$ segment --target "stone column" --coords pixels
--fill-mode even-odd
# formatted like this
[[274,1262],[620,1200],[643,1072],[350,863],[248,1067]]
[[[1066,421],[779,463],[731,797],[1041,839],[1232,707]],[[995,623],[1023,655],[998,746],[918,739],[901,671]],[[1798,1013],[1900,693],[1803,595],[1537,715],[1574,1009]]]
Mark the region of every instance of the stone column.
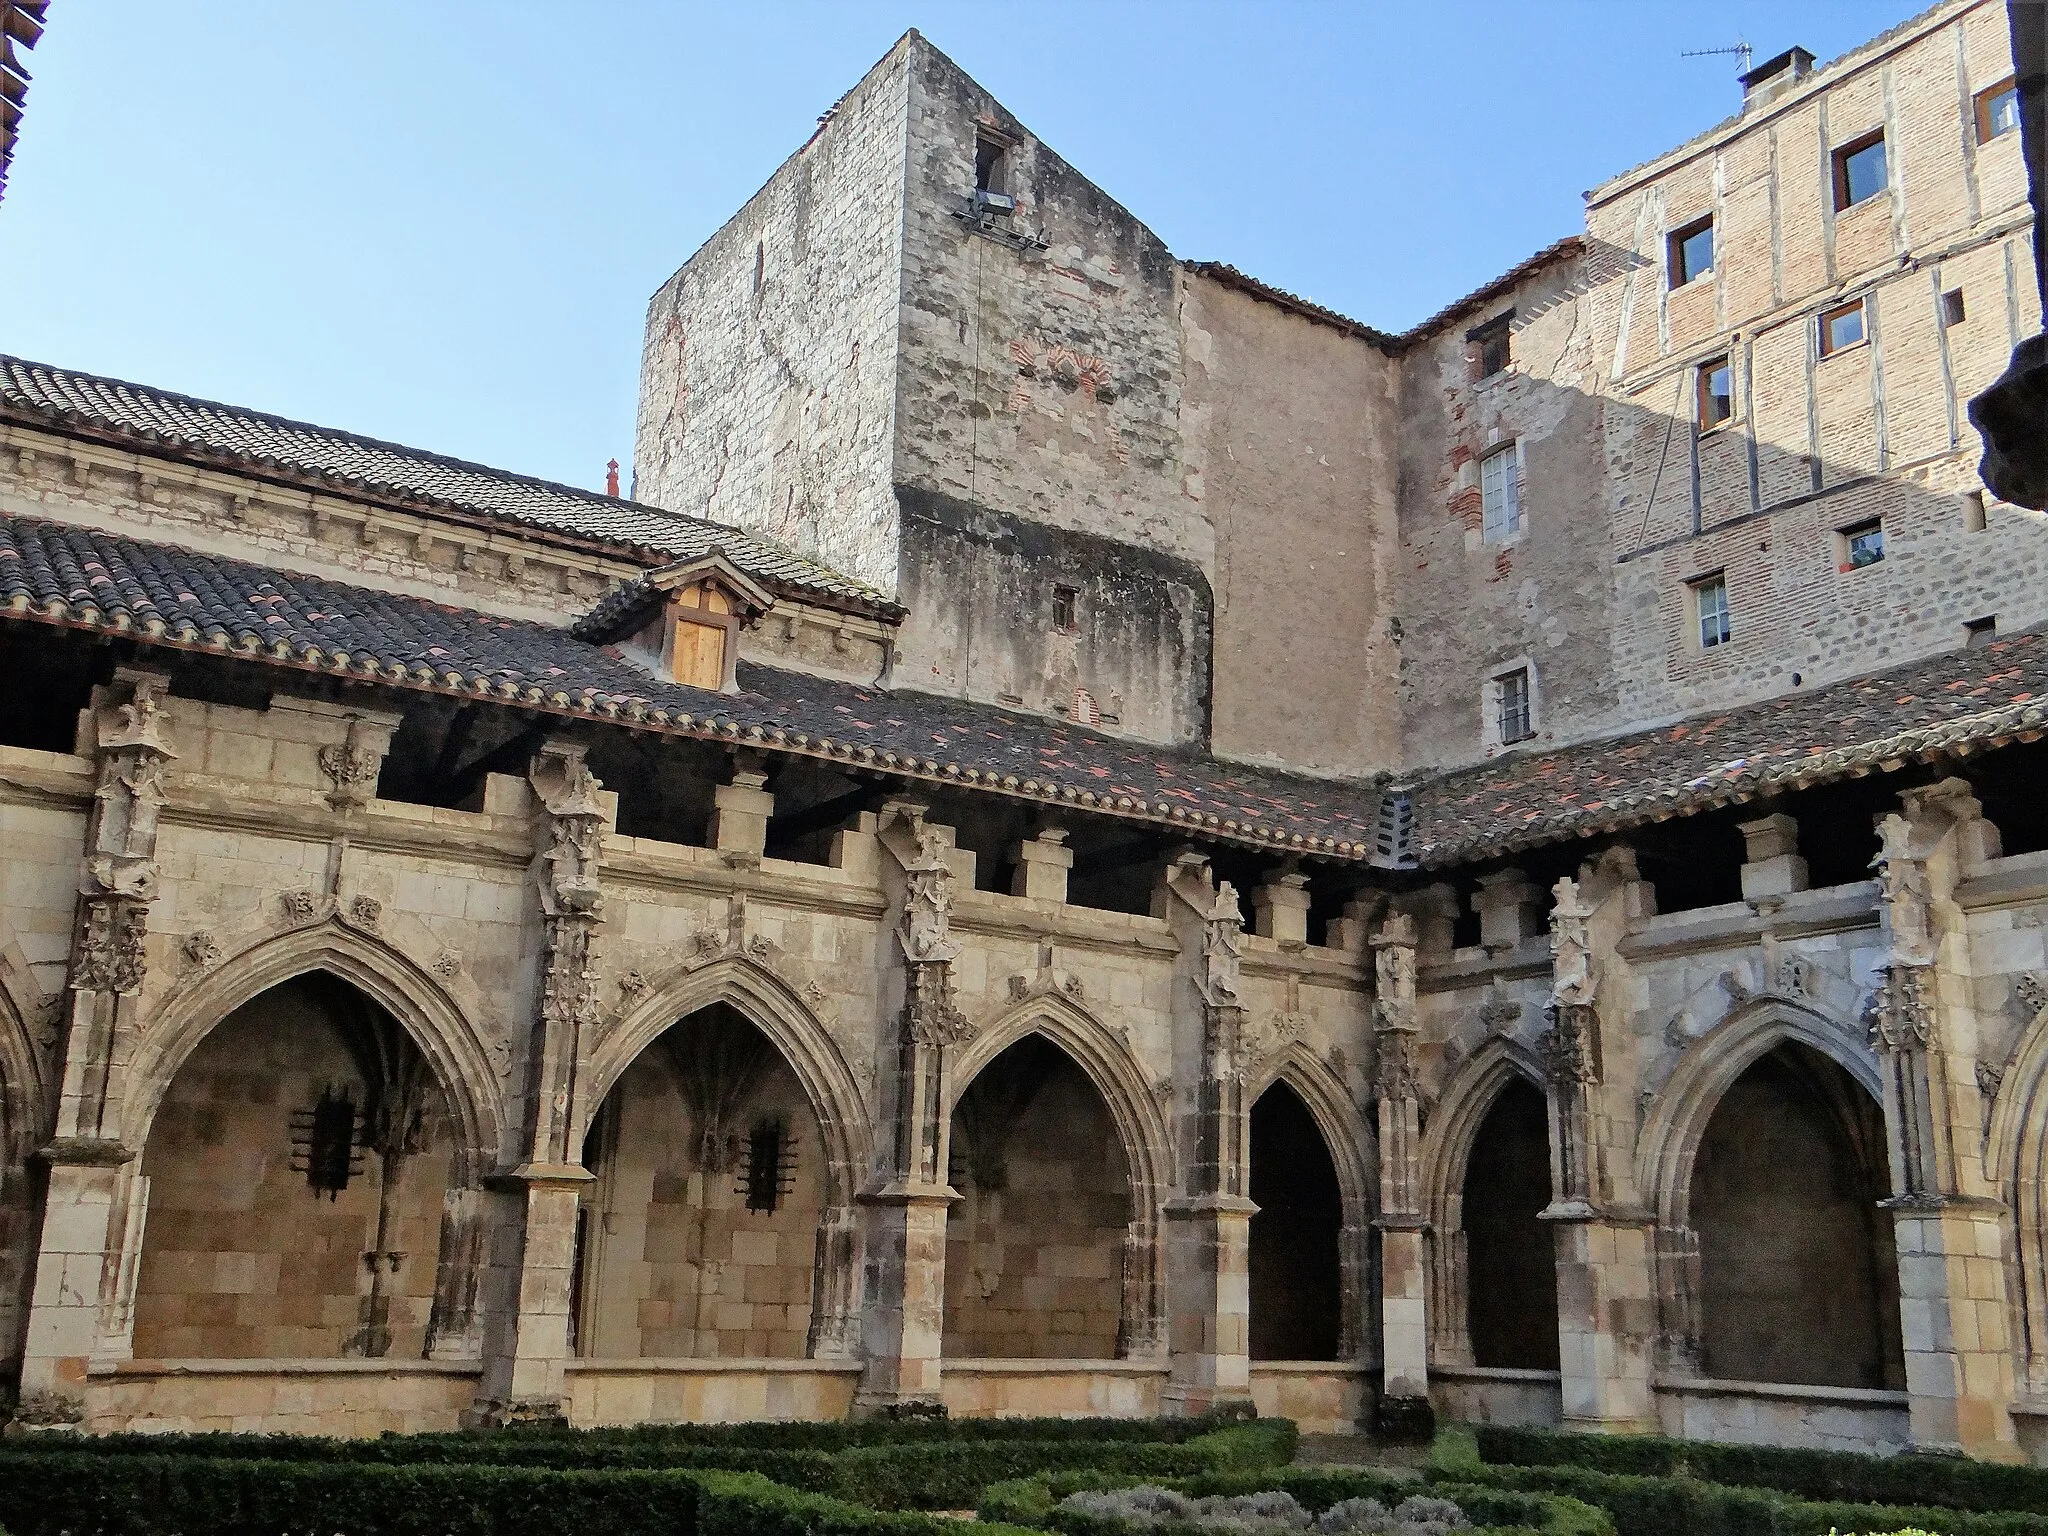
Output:
[[898,800],[884,807],[878,825],[884,888],[898,914],[884,994],[894,1015],[884,1030],[877,1168],[859,1198],[864,1212],[863,1333],[865,1369],[854,1407],[862,1414],[918,1414],[940,1411],[946,1218],[957,1195],[947,1181],[948,1120],[945,1102],[949,1050],[969,1039],[970,1027],[956,1005],[953,964],[961,949],[950,935],[952,829],[924,822],[925,806]]
[[734,753],[734,769],[730,782],[714,788],[714,807],[709,826],[710,845],[731,864],[757,865],[764,853],[769,822],[774,809],[775,797],[765,789],[767,777],[760,753],[744,750]]
[[1259,886],[1253,893],[1254,931],[1257,935],[1284,944],[1306,945],[1311,899],[1307,888],[1309,880],[1291,867],[1274,874],[1268,882]]
[[1074,860],[1073,851],[1065,846],[1066,830],[1059,828],[1044,828],[1032,839],[1020,842],[1011,854],[1016,866],[1012,883],[1012,896],[1066,903],[1069,877]]
[[1951,894],[1965,866],[1997,853],[1996,836],[1963,781],[1951,779],[1930,788],[1904,792],[1904,811],[1883,818],[1878,859],[1887,966],[1869,1013],[1871,1040],[1883,1067],[1896,1234],[1910,1429],[1915,1446],[2005,1461],[2021,1460],[2009,1411],[2015,1388],[2005,1276],[2006,1213],[1982,1167],[1982,1100],[1975,1081],[1976,1023],[1970,992],[1968,934]]
[[1181,948],[1172,1007],[1176,1080],[1189,1086],[1177,1094],[1183,1194],[1166,1203],[1169,1378],[1163,1397],[1167,1412],[1194,1415],[1249,1405],[1249,1222],[1256,1209],[1246,1193],[1248,1123],[1241,1064],[1244,1009],[1238,992],[1243,919],[1234,887],[1216,881],[1205,857],[1189,851],[1176,857],[1155,896],[1155,913],[1166,917]]
[[[1544,1037],[1554,1198],[1542,1216],[1555,1224],[1562,1398],[1565,1428],[1613,1432],[1654,1432],[1658,1427],[1652,1388],[1652,1368],[1657,1321],[1650,1217],[1614,1199],[1601,1106],[1604,1045],[1596,997],[1594,909],[1582,896],[1578,882],[1566,876],[1554,885],[1551,923],[1553,974],[1550,1028]],[[1618,936],[1604,923],[1602,938]]]
[[1797,850],[1797,821],[1781,812],[1738,824],[1745,841],[1745,862],[1740,873],[1742,897],[1752,903],[1774,907],[1781,904],[1784,896],[1808,889],[1808,866]]
[[166,704],[168,680],[160,674],[123,668],[94,698],[93,723],[98,773],[85,836],[60,1048],[60,1094],[52,1141],[40,1152],[49,1172],[27,1327],[21,1386],[23,1422],[76,1423],[83,1415],[87,1366],[123,1328],[124,1276],[131,1277],[141,1238],[143,1189],[129,1167],[141,1149],[130,1145],[120,1114],[143,980],[150,909],[159,889],[155,847],[168,765],[173,759]]
[[1375,1034],[1380,1190],[1382,1381],[1375,1413],[1376,1431],[1386,1439],[1426,1441],[1434,1434],[1434,1417],[1428,1394],[1427,1262],[1424,1247],[1427,1226],[1422,1209],[1420,1154],[1420,1092],[1414,1060],[1417,1028],[1416,927],[1411,917],[1398,911],[1389,916],[1370,942],[1375,956]]
[[581,1187],[593,1177],[579,1162],[580,1076],[588,1032],[596,1018],[594,947],[601,906],[599,856],[606,809],[581,745],[556,739],[543,745],[528,774],[542,810],[535,820],[537,850],[533,867],[542,930],[536,1005],[524,1052],[525,1092],[520,1163],[486,1181],[497,1204],[486,1285],[484,1371],[479,1398],[467,1417],[474,1424],[562,1421],[577,1216]]

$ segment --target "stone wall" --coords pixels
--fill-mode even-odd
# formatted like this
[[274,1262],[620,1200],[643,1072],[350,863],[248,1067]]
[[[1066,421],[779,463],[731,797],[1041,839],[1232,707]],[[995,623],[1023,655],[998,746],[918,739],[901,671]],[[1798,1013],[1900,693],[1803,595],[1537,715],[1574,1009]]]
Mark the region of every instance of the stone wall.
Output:
[[644,335],[634,469],[636,498],[760,533],[891,594],[897,583],[897,535],[889,469],[895,436],[905,107],[917,41],[899,42],[834,109],[811,140],[651,298]]

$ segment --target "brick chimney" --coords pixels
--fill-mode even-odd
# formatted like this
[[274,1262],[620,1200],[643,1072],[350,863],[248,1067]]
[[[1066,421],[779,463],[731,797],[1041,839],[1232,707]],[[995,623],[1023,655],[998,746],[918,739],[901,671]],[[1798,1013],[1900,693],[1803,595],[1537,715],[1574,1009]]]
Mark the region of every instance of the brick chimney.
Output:
[[608,461],[606,479],[606,495],[616,498],[620,493],[619,474],[620,464],[615,458]]
[[1738,76],[1744,91],[1743,109],[1745,113],[1764,105],[1778,97],[1812,72],[1815,56],[1803,48],[1796,46]]

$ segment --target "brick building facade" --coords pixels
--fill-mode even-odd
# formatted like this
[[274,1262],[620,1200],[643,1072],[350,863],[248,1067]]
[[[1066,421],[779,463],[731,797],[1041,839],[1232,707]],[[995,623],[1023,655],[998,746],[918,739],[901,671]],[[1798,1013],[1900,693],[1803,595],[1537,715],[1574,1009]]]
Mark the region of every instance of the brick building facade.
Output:
[[1585,228],[1405,334],[1382,333],[1215,263],[1185,263],[914,32],[649,303],[632,500],[593,495],[279,418],[10,358],[0,362],[0,869],[0,1339],[24,1424],[360,1431],[475,1422],[825,1416],[939,1402],[960,1413],[1190,1412],[1247,1402],[1323,1427],[1448,1415],[1803,1443],[2047,1458],[2048,824],[2039,793],[2048,727],[2048,522],[1984,493],[1962,407],[2041,320],[2002,6],[1951,0],[1823,68],[1798,50],[1750,72],[1740,115],[1588,194]]

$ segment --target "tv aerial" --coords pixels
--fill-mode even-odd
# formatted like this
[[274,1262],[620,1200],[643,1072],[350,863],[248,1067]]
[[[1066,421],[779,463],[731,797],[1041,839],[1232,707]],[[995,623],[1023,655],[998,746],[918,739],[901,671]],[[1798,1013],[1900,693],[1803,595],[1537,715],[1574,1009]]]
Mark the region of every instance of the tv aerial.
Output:
[[1733,46],[1682,51],[1680,57],[1736,56],[1739,61],[1738,75],[1748,73],[1752,64],[1753,47],[1739,38]]

